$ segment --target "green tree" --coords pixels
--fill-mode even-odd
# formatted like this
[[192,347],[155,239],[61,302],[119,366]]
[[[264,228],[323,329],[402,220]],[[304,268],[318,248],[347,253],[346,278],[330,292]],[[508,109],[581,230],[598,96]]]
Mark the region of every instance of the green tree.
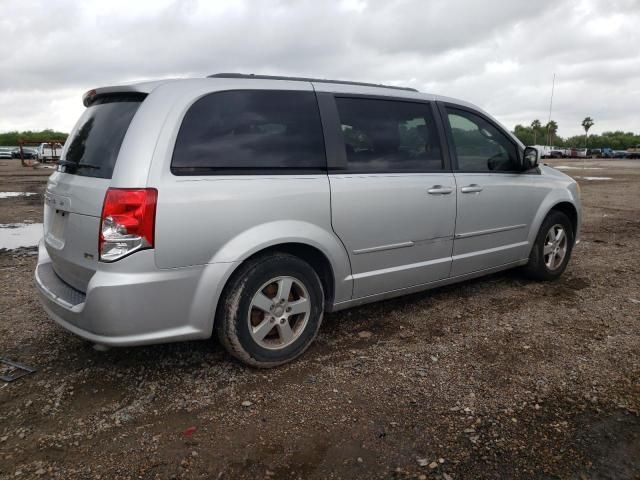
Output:
[[[608,131],[601,134],[594,134],[590,135],[588,140],[591,144],[591,148],[610,148],[614,150],[625,150],[637,144],[640,144],[640,135],[631,132],[615,131]],[[567,145],[572,146],[584,145],[585,139],[585,135],[577,135],[571,137],[566,140]]]
[[519,124],[515,126],[513,133],[523,144],[527,145],[531,145],[535,144],[534,139],[533,131],[531,127],[525,126]]
[[588,116],[584,118],[581,124],[585,131],[585,148],[587,148],[588,136],[588,132],[590,128],[594,125],[594,122],[592,118]]
[[[557,122],[551,122],[547,125],[540,125],[536,130],[537,122],[534,120],[528,127],[520,124],[514,126],[513,134],[525,145],[532,145],[536,143],[537,138],[543,138],[546,130],[550,126],[554,145],[572,148],[576,148],[585,144],[585,136],[581,134],[564,139],[561,137],[557,136]],[[632,132],[616,131],[607,131],[599,135],[595,134],[590,135],[588,139],[592,148],[610,148],[614,150],[625,150],[636,145],[640,145],[640,134]],[[589,116],[586,120],[594,121]]]
[[554,120],[550,120],[545,127],[547,131],[547,144],[549,145],[553,145],[553,142],[558,130],[558,124]]
[[542,126],[540,120],[536,119],[531,123],[531,128],[533,131],[534,141],[533,139],[533,144],[536,144],[537,140],[537,134]]
[[2,133],[0,133],[0,146],[18,146],[20,141],[24,141],[28,142],[33,141],[54,141],[64,143],[68,135],[67,133],[60,132],[49,129],[38,131],[13,131]]

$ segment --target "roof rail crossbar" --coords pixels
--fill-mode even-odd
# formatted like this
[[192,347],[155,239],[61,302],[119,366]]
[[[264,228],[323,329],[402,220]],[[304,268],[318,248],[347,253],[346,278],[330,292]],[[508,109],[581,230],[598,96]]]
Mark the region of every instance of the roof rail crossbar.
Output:
[[351,81],[314,78],[267,75],[235,73],[217,73],[208,76],[208,78],[228,78],[251,79],[278,80],[313,82],[336,84],[373,87],[392,89],[407,91],[418,92],[416,88],[395,86]]

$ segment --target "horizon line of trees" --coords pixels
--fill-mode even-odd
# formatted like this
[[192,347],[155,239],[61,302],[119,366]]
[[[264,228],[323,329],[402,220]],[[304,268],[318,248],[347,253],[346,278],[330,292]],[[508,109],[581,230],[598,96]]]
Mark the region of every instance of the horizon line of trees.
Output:
[[32,141],[54,141],[64,143],[68,137],[67,133],[56,131],[52,129],[44,129],[46,130],[34,131],[29,130],[27,131],[12,131],[0,133],[0,146],[17,146],[21,140],[29,142]]
[[514,127],[513,133],[526,145],[546,145],[570,148],[610,148],[614,150],[625,150],[640,144],[640,135],[633,132],[625,132],[620,130],[614,131],[607,131],[600,134],[588,134],[589,129],[595,124],[594,120],[590,117],[585,117],[581,124],[585,131],[585,135],[576,135],[565,138],[557,135],[558,123],[552,120],[546,124],[542,124],[539,120],[535,120],[528,126],[524,126],[519,124]]

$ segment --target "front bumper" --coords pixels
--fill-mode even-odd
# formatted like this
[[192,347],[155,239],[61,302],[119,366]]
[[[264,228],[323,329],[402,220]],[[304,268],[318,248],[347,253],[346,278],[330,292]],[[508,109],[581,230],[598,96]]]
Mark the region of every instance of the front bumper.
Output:
[[169,269],[159,269],[155,266],[153,250],[140,251],[114,264],[101,264],[90,280],[86,292],[80,292],[64,282],[54,271],[54,265],[41,241],[35,276],[35,282],[45,311],[58,324],[75,334],[91,342],[111,346],[128,346],[207,338],[211,335],[216,304],[229,264],[219,264]]

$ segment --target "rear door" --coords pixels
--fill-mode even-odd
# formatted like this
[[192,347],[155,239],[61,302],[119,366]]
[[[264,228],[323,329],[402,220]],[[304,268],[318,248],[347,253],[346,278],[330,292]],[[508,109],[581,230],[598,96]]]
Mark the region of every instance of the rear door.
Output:
[[550,189],[538,171],[522,172],[519,167],[518,146],[506,133],[483,114],[464,107],[448,105],[443,110],[454,157],[454,170],[457,186],[457,216],[453,255],[452,276],[462,275],[526,259],[530,250],[528,236],[536,211]]
[[54,270],[67,283],[80,290],[84,291],[96,268],[98,257],[98,233],[102,206],[125,134],[145,94],[120,94],[98,98],[85,111],[78,121],[68,140],[57,170],[51,175],[45,192],[44,233],[45,247],[52,260]]
[[[383,97],[349,96],[318,94],[324,120],[335,117],[337,132],[325,132],[328,148],[333,228],[346,247],[351,263],[355,299],[439,280],[449,276],[456,209],[455,180],[446,162],[432,105],[425,102]],[[332,142],[332,137],[337,138],[336,149]]]

